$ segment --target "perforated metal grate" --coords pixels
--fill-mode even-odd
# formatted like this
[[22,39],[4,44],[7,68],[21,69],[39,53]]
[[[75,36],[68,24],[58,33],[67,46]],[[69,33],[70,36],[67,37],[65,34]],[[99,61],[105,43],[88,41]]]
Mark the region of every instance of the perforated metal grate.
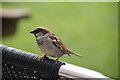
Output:
[[15,66],[9,63],[3,62],[3,63],[2,67],[3,65],[2,71],[3,75],[2,73],[2,80],[53,80],[51,79],[55,80],[58,78],[53,78],[46,74],[47,75],[44,75],[40,72],[39,71],[35,71],[25,68],[21,68],[17,66]]

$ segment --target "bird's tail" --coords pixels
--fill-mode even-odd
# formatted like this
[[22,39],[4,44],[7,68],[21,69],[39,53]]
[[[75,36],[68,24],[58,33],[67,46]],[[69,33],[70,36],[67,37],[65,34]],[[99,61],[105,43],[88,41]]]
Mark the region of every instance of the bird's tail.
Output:
[[80,55],[71,51],[69,51],[69,53],[80,57],[82,58],[84,57]]

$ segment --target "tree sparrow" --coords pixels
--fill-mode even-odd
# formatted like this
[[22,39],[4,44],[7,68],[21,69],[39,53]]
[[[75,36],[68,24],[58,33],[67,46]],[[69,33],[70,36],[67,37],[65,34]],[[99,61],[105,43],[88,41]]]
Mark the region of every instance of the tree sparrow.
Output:
[[69,55],[70,57],[70,54],[73,54],[77,56],[82,57],[82,56],[78,54],[73,52],[66,47],[62,42],[54,33],[49,31],[47,28],[41,27],[37,27],[37,28],[31,31],[30,33],[33,33],[35,35],[37,44],[38,44],[38,46],[43,53],[45,53],[45,55],[41,58],[44,58],[48,56],[55,57],[57,57],[56,61],[57,60],[59,60],[57,59],[65,54]]

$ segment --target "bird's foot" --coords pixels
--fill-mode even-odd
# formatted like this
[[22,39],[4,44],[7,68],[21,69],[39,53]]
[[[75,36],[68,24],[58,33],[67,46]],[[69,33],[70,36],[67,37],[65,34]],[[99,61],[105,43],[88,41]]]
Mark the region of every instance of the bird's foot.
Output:
[[54,64],[57,64],[58,60],[56,60],[55,59]]
[[48,57],[45,55],[44,56],[40,56],[40,60],[41,58],[42,60]]
[[54,64],[57,64],[58,62],[59,56],[54,62]]

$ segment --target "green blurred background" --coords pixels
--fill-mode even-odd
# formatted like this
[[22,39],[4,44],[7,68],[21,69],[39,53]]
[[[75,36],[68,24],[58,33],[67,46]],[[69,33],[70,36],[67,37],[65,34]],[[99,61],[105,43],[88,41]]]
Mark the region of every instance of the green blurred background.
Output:
[[46,27],[58,35],[61,39],[71,50],[84,56],[84,58],[83,59],[73,55],[69,56],[65,55],[59,59],[59,60],[83,67],[95,70],[102,73],[107,76],[117,78],[118,76],[118,25],[118,4],[116,3],[108,2],[110,3],[104,2],[100,3],[100,2],[72,2],[51,2],[47,3],[41,2],[7,2],[2,3],[4,9],[5,7],[10,8],[8,7],[17,8],[29,8],[31,12],[31,17],[27,19],[22,19],[18,22],[17,31],[14,35],[8,36],[3,38],[2,44],[13,47],[33,53],[41,55],[44,55],[39,49],[35,41],[35,37],[31,34],[29,32],[33,29],[37,27],[42,26]]

